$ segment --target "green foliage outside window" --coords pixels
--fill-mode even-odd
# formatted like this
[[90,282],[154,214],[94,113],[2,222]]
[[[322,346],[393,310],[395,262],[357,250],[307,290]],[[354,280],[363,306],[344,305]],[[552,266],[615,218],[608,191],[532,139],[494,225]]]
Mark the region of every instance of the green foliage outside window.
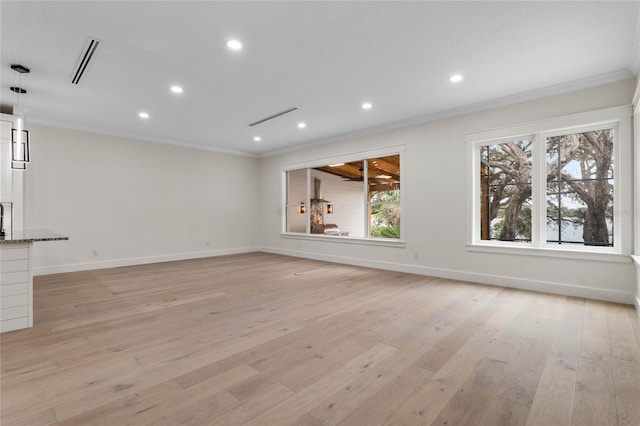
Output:
[[371,193],[370,201],[371,203],[371,237],[400,239],[400,190],[389,190],[387,191],[376,191]]

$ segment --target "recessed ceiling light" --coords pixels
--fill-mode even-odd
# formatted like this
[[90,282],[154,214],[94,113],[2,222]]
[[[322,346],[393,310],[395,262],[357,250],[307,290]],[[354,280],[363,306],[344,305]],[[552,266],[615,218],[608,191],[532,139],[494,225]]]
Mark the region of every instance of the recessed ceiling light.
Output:
[[260,142],[261,141],[261,137],[257,136],[252,139],[256,142]]
[[301,122],[297,124],[297,127],[303,129],[301,128],[305,128],[306,127],[306,123],[302,122]]
[[392,177],[388,175],[380,174],[382,175],[377,175],[376,178],[383,179],[389,179]]
[[450,77],[449,81],[454,83],[459,82],[463,79],[462,75],[460,74],[455,74]]
[[141,118],[146,119],[150,118],[149,117],[149,114],[146,112],[139,112],[138,116]]
[[362,104],[362,108],[366,110],[368,110],[372,108],[372,104],[368,102],[366,102]]
[[231,50],[237,51],[241,49],[242,48],[242,44],[240,41],[231,39],[227,43],[227,47]]
[[172,86],[170,90],[174,93],[178,94],[183,93],[183,88],[179,86],[175,85],[173,86]]

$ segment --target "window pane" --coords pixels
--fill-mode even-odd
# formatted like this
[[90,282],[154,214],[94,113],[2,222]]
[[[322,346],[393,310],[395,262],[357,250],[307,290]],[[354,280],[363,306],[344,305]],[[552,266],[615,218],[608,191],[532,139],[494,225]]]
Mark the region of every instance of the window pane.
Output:
[[481,239],[486,240],[519,241],[531,241],[531,166],[532,144],[528,139],[514,142],[485,146],[481,148],[481,162],[480,166],[481,178],[481,188],[480,197]]
[[376,204],[371,205],[370,214],[370,236],[376,238],[400,238],[400,204]]
[[586,206],[569,187],[566,183],[560,182],[553,182],[547,185],[547,242],[580,244],[584,243],[582,230],[584,225],[585,212]]
[[371,237],[378,238],[400,238],[400,158],[398,154],[395,155],[369,159],[367,164],[368,178],[369,224],[369,233]]
[[326,165],[312,169],[311,174],[312,179],[311,200],[311,233],[335,236],[365,237],[365,224],[364,185],[364,162],[359,160],[354,162]]
[[587,245],[613,245],[613,151],[614,133],[613,128],[579,133],[574,133],[547,138],[546,145],[547,155],[547,242],[560,244],[569,243]]
[[369,193],[381,191],[397,190],[397,196],[399,202],[400,176],[400,156],[398,154],[390,156],[370,159],[368,161],[368,175]]
[[307,192],[307,169],[300,169],[298,170],[288,171],[286,176],[287,182],[286,205],[286,232],[306,232],[306,215],[308,211],[308,206],[306,206]]

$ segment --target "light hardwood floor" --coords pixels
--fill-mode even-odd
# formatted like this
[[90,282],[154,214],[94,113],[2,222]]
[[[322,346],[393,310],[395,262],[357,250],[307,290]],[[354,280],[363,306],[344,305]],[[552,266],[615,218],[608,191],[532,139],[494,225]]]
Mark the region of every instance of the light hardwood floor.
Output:
[[1,334],[1,425],[110,425],[144,424],[163,425],[401,425],[640,425],[640,324],[632,307],[628,306],[294,258],[261,253],[241,255],[35,277],[35,328]]

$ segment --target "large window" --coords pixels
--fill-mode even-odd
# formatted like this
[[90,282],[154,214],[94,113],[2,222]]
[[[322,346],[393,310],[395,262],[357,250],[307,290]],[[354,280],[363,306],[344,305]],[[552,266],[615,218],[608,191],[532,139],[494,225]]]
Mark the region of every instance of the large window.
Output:
[[630,240],[622,236],[629,233],[630,221],[624,211],[630,211],[630,188],[623,185],[630,180],[630,163],[622,159],[630,153],[630,126],[626,106],[535,123],[468,134],[465,138],[469,148],[471,203],[469,245],[482,248],[497,247],[541,248],[563,250],[578,250],[582,252],[618,253],[630,251]]
[[290,234],[307,234],[319,236],[392,240],[402,239],[401,223],[400,152],[366,156],[357,159],[349,158],[320,162],[304,167],[296,167],[284,170],[285,188],[285,215],[283,223],[284,232]]

